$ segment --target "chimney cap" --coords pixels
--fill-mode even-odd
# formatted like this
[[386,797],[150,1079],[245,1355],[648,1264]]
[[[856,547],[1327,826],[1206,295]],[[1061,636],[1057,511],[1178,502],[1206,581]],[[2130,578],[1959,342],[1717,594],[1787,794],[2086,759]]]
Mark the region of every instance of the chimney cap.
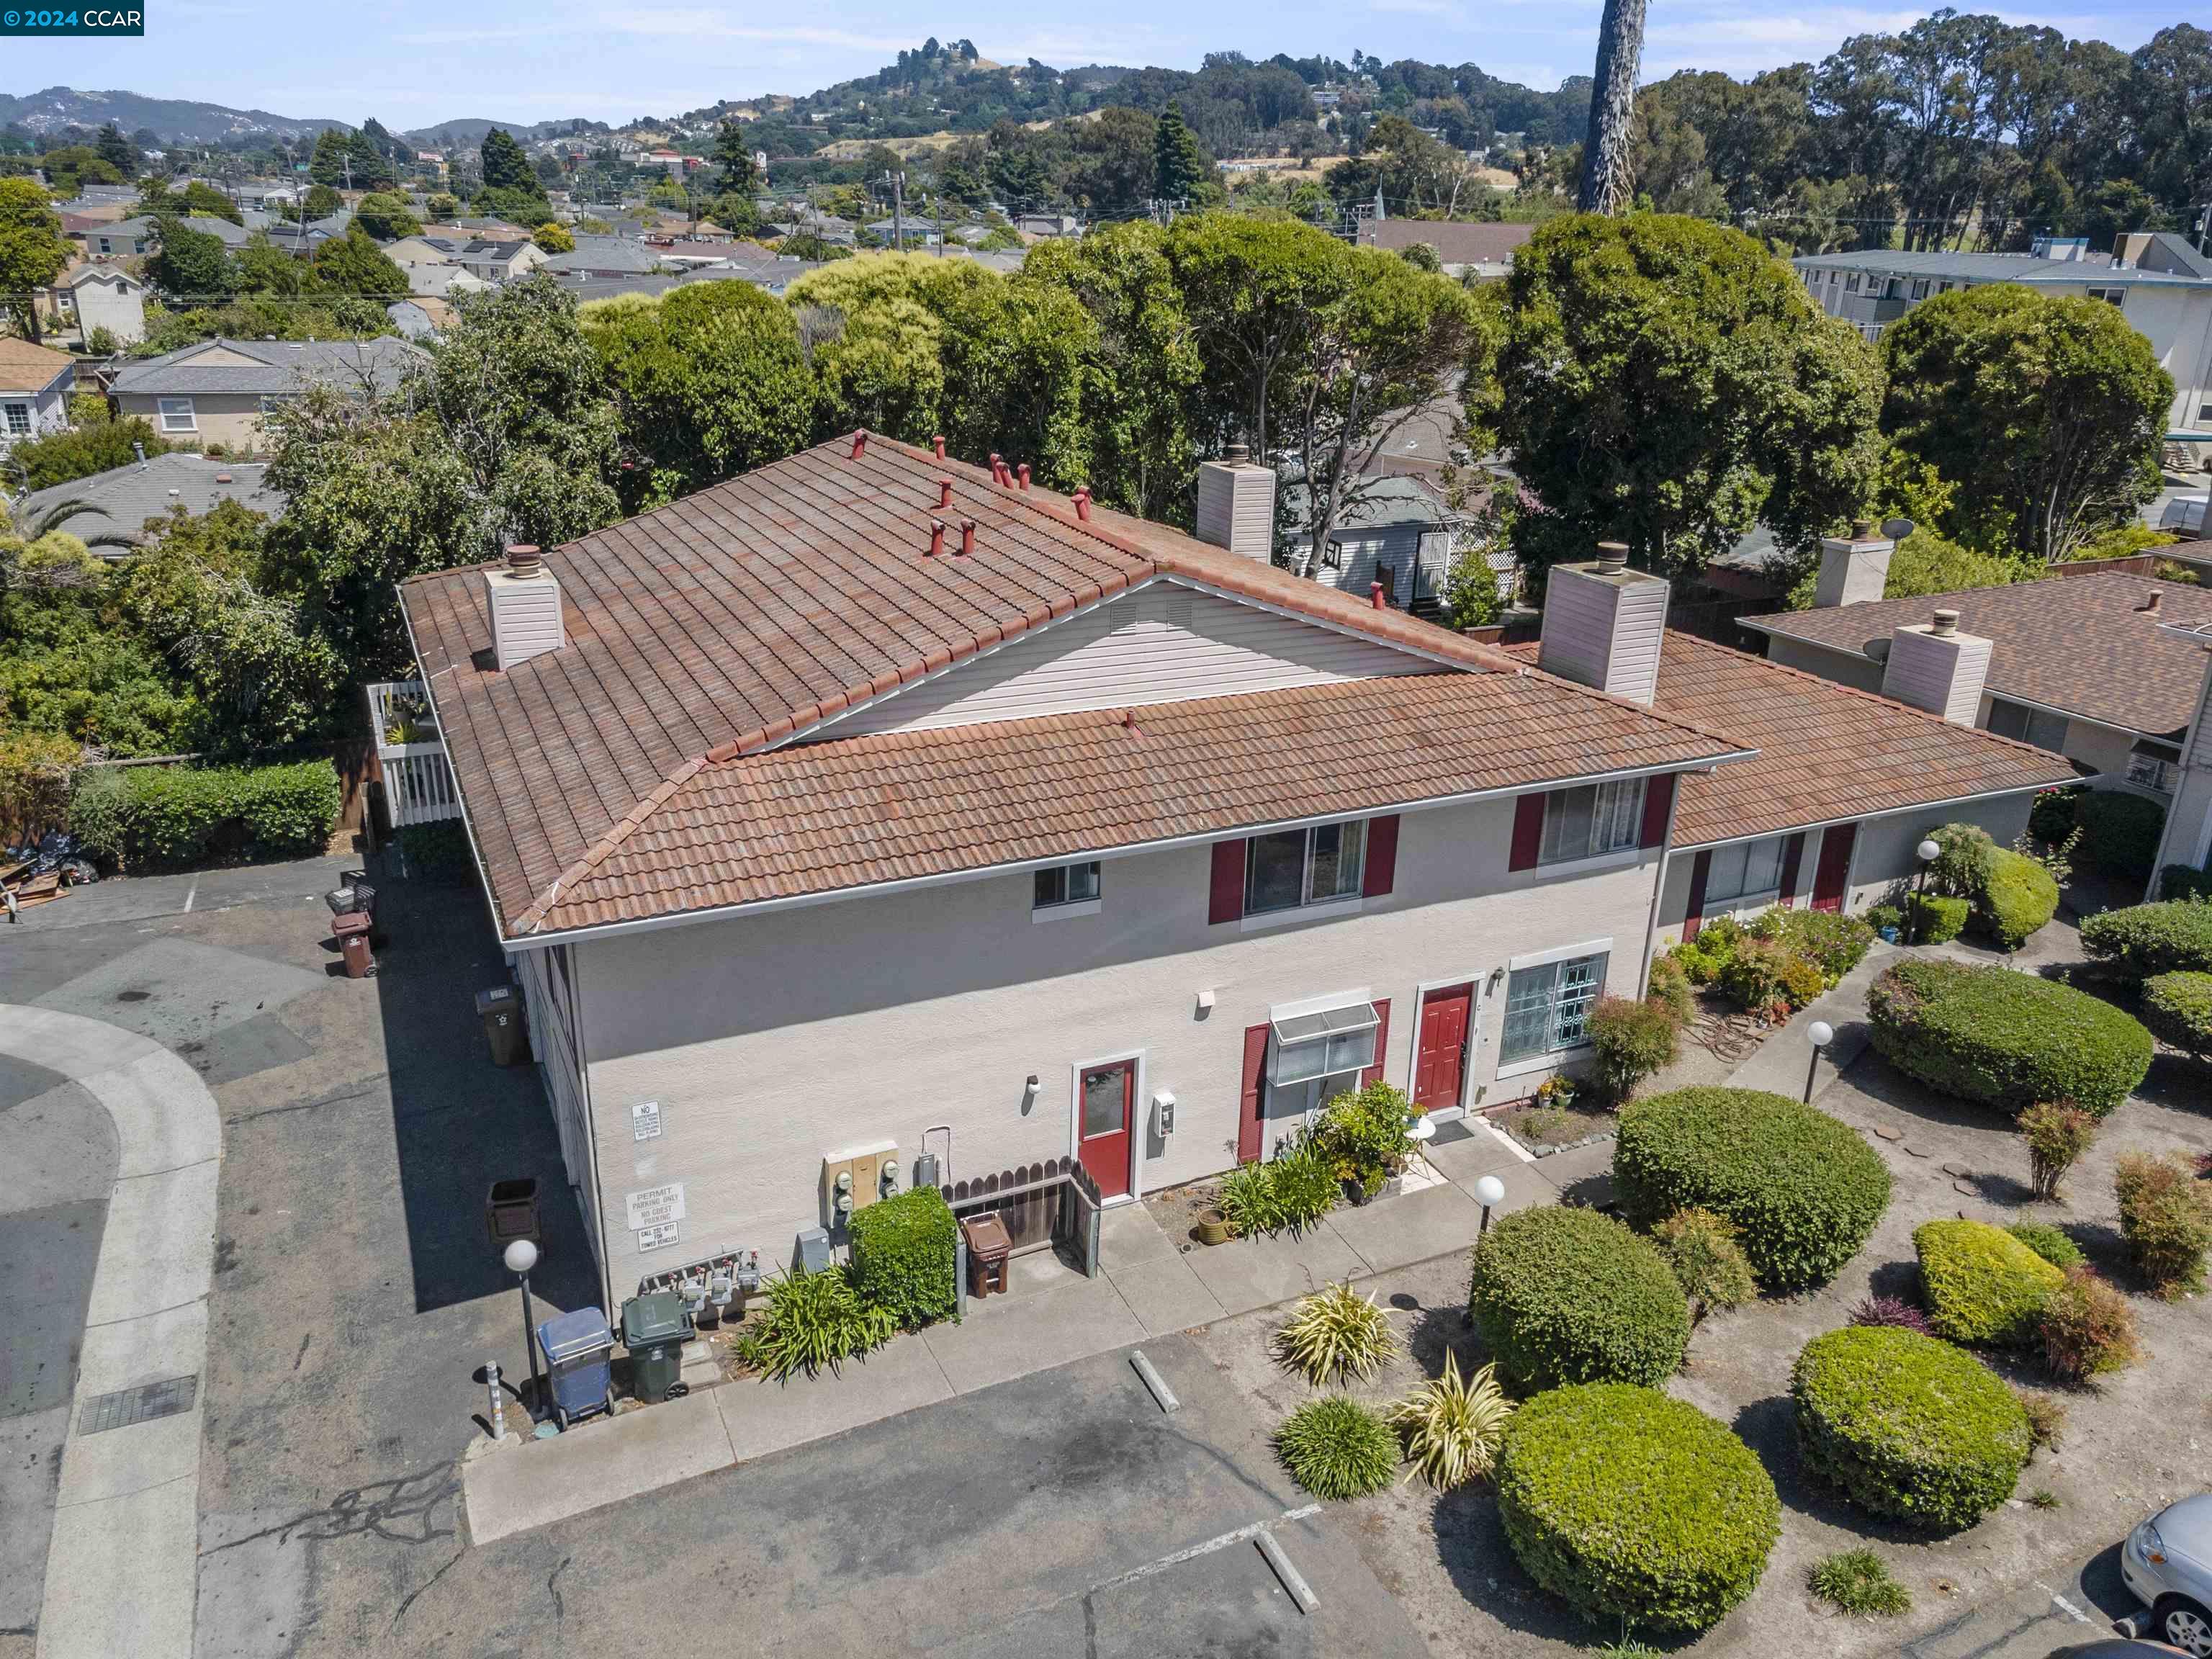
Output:
[[536,544],[514,544],[505,549],[506,564],[510,574],[522,577],[534,576],[541,571],[543,564],[541,550]]
[[2138,607],[2139,611],[2144,613],[2155,613],[2160,610],[2162,598],[2162,588],[2152,587],[2144,603]]
[[1854,519],[1851,526],[1851,540],[1862,542],[1877,539],[1875,525],[1871,520],[1867,518]]
[[1250,450],[1248,445],[1241,441],[1229,443],[1224,446],[1223,455],[1223,464],[1234,466],[1249,464]]
[[1614,541],[1601,541],[1596,544],[1596,567],[1601,574],[1619,574],[1626,568],[1630,550],[1626,544]]
[[1954,608],[1944,607],[1935,609],[1929,632],[1940,637],[1957,633],[1960,620],[1960,612]]

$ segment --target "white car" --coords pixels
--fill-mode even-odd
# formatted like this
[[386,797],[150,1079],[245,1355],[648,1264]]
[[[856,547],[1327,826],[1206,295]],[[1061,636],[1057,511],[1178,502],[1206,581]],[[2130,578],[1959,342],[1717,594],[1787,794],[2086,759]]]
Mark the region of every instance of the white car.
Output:
[[2123,1577],[2129,1590],[2150,1609],[2149,1634],[2198,1659],[2212,1659],[2212,1493],[2201,1493],[2177,1502],[2136,1527],[2120,1552]]

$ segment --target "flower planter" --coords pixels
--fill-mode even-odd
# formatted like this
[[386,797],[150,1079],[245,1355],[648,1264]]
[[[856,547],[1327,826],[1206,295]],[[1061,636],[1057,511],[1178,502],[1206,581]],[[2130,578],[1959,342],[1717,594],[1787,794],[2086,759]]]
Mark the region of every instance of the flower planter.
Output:
[[1205,1245],[1218,1245],[1229,1242],[1234,1236],[1227,1219],[1217,1209],[1200,1212],[1197,1221],[1195,1231],[1199,1241]]

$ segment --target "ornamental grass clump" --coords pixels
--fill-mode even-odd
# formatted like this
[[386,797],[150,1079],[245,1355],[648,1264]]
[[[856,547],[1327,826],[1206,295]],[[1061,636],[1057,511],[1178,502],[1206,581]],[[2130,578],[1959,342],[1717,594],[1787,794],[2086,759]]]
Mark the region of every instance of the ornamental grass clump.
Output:
[[1302,1374],[1311,1385],[1370,1379],[1398,1352],[1399,1346],[1388,1318],[1371,1296],[1361,1294],[1348,1283],[1334,1284],[1301,1299],[1289,1321],[1277,1332],[1272,1346],[1278,1361]]
[[781,1382],[798,1370],[811,1375],[825,1366],[836,1373],[844,1360],[864,1354],[887,1341],[896,1328],[891,1310],[865,1301],[855,1291],[845,1268],[833,1267],[817,1273],[777,1276],[766,1285],[768,1309],[763,1320],[738,1340],[739,1358],[766,1378]]
[[1728,1221],[1761,1285],[1771,1291],[1796,1291],[1826,1281],[1861,1249],[1890,1201],[1891,1177],[1886,1164],[1850,1127],[1801,1102],[1764,1091],[1697,1086],[1652,1097],[1623,1109],[1612,1170],[1624,1214],[1634,1224],[1651,1227],[1679,1210],[1701,1207]]
[[1522,1395],[1565,1383],[1608,1381],[1655,1384],[1679,1369],[1690,1335],[1686,1303],[1671,1269],[1656,1246],[1622,1224],[1592,1209],[1553,1206],[1517,1212],[1493,1224],[1474,1253],[1469,1310],[1508,1385]]
[[1310,1401],[1297,1407],[1277,1430],[1273,1440],[1279,1455],[1298,1486],[1326,1501],[1346,1499],[1379,1491],[1391,1483],[1400,1462],[1398,1436],[1381,1415],[1346,1395],[1336,1395]]
[[1401,1432],[1413,1468],[1433,1489],[1449,1490],[1491,1474],[1513,1405],[1494,1379],[1494,1364],[1487,1363],[1468,1377],[1461,1374],[1455,1356],[1448,1351],[1443,1375],[1420,1385],[1386,1412],[1387,1419]]
[[2212,1191],[2191,1163],[2177,1156],[2160,1158],[2135,1152],[2120,1158],[2115,1179],[2122,1234],[2134,1263],[2156,1294],[2169,1300],[2202,1287],[2208,1249],[2212,1248]]
[[1972,1525],[2009,1497],[2032,1446],[2028,1419],[2012,1390],[1970,1353],[1942,1340],[1893,1328],[1847,1327],[1815,1338],[1802,1349],[1793,1371],[1791,1389],[1800,1453],[1808,1472],[1869,1512],[1934,1531],[1952,1531]]
[[1699,1632],[1716,1623],[1755,1589],[1780,1530],[1780,1504],[1771,1477],[1748,1447],[1724,1425],[1654,1389],[1603,1382],[1550,1390],[1520,1407],[1508,1423],[1498,1458],[1497,1488],[1500,1521],[1516,1558],[1534,1579],[1594,1625],[1672,1632]]
[[2051,1292],[2063,1283],[2063,1273],[2003,1229],[1972,1220],[1948,1218],[1923,1223],[1912,1236],[1936,1334],[1961,1343],[2017,1346],[2034,1340],[2038,1319]]
[[2068,1101],[2034,1103],[2021,1115],[2019,1129],[2030,1152],[2032,1190],[2038,1200],[2059,1201],[2065,1174],[2094,1142],[2098,1120]]
[[1652,1234],[1686,1297],[1693,1328],[1709,1311],[1741,1306],[1757,1297],[1757,1281],[1732,1224],[1710,1210],[1693,1208],[1678,1212],[1660,1224]]
[[1896,1617],[1911,1610],[1911,1598],[1908,1589],[1897,1580],[1881,1558],[1871,1549],[1860,1548],[1832,1554],[1814,1565],[1808,1571],[1808,1586],[1813,1595],[1848,1615]]
[[2045,1362],[2055,1377],[2076,1387],[2136,1364],[2142,1356],[2133,1308],[2125,1297],[2084,1264],[2068,1269],[2063,1284],[2047,1297],[2038,1323],[2038,1340]]

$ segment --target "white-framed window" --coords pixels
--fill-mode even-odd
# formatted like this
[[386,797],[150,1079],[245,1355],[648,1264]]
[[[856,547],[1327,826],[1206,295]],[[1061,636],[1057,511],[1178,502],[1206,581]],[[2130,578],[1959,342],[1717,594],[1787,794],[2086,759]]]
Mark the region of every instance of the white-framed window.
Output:
[[286,399],[277,395],[261,395],[258,400],[258,410],[259,414],[265,416],[276,413],[284,405]]
[[2124,308],[2126,289],[2122,287],[2094,288],[2087,289],[2087,296],[2094,301],[2101,301],[2118,308]]
[[161,430],[166,433],[191,433],[197,430],[194,401],[189,397],[163,397],[157,399]]
[[1247,848],[1244,915],[1258,915],[1358,896],[1361,890],[1366,827],[1364,820],[1349,820],[1249,838]]
[[1712,848],[1710,852],[1705,899],[1709,907],[1778,891],[1784,838],[1775,836]]
[[1616,780],[1550,792],[1546,795],[1544,826],[1538,861],[1544,865],[1570,862],[1634,848],[1639,844],[1645,782],[1644,779]]
[[1512,971],[1508,982],[1500,1064],[1533,1059],[1576,1048],[1585,1042],[1588,1012],[1602,991],[1609,951]]
[[1039,869],[1034,872],[1033,908],[1039,911],[1059,908],[1072,905],[1097,903],[1101,895],[1100,862],[1094,860]]
[[1929,281],[1925,279],[1918,279],[1913,283],[1911,289],[1911,298],[1916,301],[1928,297],[1929,288]]
[[2063,752],[2070,722],[2063,715],[1992,696],[1987,729],[1996,734],[2013,738],[2055,753]]
[[1362,1073],[1375,1062],[1380,1016],[1373,1005],[1363,1001],[1274,1020],[1267,1082],[1268,1117],[1289,1127],[1289,1121],[1302,1116],[1309,1119],[1336,1096],[1358,1090]]
[[30,404],[21,403],[9,403],[4,406],[5,428],[9,436],[27,436],[32,431],[32,412]]

